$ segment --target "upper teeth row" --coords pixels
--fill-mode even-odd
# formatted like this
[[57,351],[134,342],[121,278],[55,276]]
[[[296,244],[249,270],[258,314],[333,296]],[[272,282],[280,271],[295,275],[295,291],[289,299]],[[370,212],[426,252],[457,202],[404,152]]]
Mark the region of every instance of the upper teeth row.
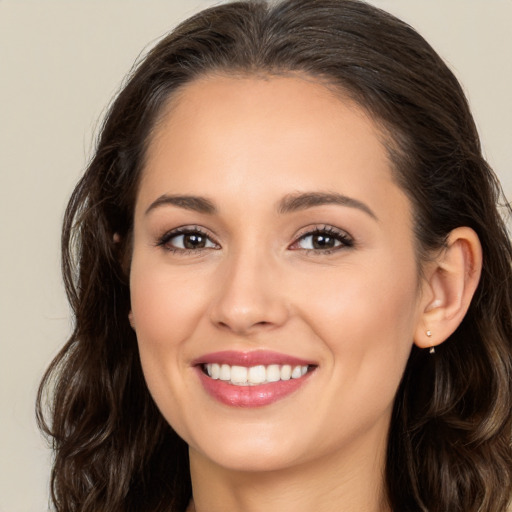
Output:
[[301,377],[306,374],[308,370],[308,366],[297,366],[273,364],[268,366],[260,365],[248,367],[224,364],[211,363],[205,365],[206,373],[213,379],[228,381],[232,384],[237,385],[253,385],[283,380],[296,379]]

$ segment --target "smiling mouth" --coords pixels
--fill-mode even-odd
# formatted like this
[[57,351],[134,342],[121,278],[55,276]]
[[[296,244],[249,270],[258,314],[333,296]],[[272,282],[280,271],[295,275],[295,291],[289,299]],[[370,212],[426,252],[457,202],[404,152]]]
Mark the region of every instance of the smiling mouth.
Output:
[[317,367],[313,365],[296,365],[282,364],[259,365],[247,367],[236,365],[213,363],[202,364],[203,373],[214,380],[219,380],[235,386],[254,386],[295,379],[300,379]]
[[192,365],[196,370],[205,391],[218,402],[231,407],[248,408],[257,408],[271,404],[298,392],[312,380],[310,378],[319,366],[311,361],[285,354],[270,351],[260,350],[251,352],[235,351],[223,351],[207,354],[193,361]]

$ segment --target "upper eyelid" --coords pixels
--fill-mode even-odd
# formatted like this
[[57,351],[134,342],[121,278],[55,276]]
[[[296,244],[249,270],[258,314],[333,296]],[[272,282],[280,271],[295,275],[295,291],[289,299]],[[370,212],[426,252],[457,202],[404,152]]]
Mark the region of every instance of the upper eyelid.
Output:
[[162,235],[157,238],[156,245],[160,246],[164,245],[174,238],[189,233],[198,233],[205,236],[216,245],[220,246],[219,242],[217,241],[215,236],[213,235],[207,230],[201,227],[192,225],[185,225],[167,231]]
[[331,225],[318,225],[311,227],[304,228],[295,236],[295,241],[297,241],[305,236],[312,235],[312,234],[326,232],[353,240],[353,236],[347,231],[336,227]]
[[205,228],[195,225],[185,225],[181,226],[167,230],[163,234],[160,238],[169,237],[175,236],[188,233],[199,233],[213,239],[217,236]]

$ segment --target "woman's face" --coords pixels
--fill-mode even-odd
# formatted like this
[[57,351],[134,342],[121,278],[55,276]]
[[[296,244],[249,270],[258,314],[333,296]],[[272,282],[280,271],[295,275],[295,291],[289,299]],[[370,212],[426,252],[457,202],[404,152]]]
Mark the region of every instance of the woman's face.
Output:
[[376,125],[360,108],[319,84],[301,77],[257,78],[214,77],[199,79],[188,85],[175,97],[153,135],[136,203],[133,254],[130,279],[132,306],[130,317],[137,334],[143,370],[152,396],[165,418],[191,447],[191,454],[230,469],[273,470],[363,451],[383,453],[394,396],[408,358],[417,324],[421,321],[421,287],[415,255],[410,202],[392,178],[391,164]]

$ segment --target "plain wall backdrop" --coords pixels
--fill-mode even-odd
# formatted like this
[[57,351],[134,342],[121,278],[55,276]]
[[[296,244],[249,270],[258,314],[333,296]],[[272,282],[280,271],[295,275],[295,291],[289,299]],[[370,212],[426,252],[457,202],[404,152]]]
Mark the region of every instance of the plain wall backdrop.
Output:
[[[102,114],[137,56],[181,20],[202,8],[218,3],[211,0],[0,0],[0,345],[0,512],[40,512],[48,510],[48,481],[51,454],[35,425],[34,404],[37,387],[43,371],[66,339],[72,325],[60,275],[60,226],[66,202],[93,151],[95,134]],[[512,0],[372,0],[375,4],[397,15],[418,29],[449,64],[463,84],[472,106],[487,157],[501,179],[508,197],[512,199],[512,175],[510,149],[512,138]]]

